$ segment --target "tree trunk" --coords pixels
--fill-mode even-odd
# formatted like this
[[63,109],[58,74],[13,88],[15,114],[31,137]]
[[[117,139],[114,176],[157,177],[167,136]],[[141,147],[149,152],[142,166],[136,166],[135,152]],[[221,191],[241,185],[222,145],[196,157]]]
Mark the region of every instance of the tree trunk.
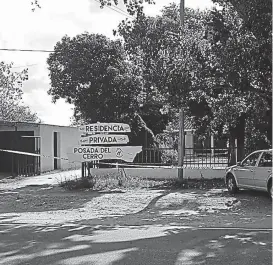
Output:
[[246,116],[247,115],[243,114],[239,117],[238,122],[236,127],[236,131],[237,147],[237,160],[241,162],[245,155],[245,132],[246,120]]
[[236,163],[236,153],[235,144],[236,134],[234,129],[233,128],[230,130],[229,145],[229,159],[228,164],[229,166],[237,164]]

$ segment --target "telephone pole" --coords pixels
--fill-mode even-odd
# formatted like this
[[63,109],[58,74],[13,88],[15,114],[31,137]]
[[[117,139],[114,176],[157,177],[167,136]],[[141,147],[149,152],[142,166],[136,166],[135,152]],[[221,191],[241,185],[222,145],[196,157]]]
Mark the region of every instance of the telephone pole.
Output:
[[184,112],[183,108],[181,108],[179,114],[179,130],[178,147],[178,177],[179,181],[183,182],[183,174],[184,156],[184,119]]
[[184,24],[184,14],[185,4],[185,0],[180,0],[180,20],[181,30],[183,30]]
[[[185,140],[184,131],[184,111],[183,106],[180,110],[179,115],[179,130],[178,149],[178,179],[182,182],[183,182],[184,176],[183,172],[184,158],[184,149],[185,143],[184,138]],[[181,35],[183,34],[184,22],[184,12],[185,0],[180,0],[180,19]]]

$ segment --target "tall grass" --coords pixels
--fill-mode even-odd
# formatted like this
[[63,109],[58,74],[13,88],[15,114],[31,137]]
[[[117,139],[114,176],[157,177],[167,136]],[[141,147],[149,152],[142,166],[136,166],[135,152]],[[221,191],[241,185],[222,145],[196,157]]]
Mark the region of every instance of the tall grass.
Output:
[[88,189],[97,190],[105,190],[125,188],[127,189],[142,188],[149,188],[159,186],[164,186],[167,181],[165,180],[154,180],[146,178],[138,177],[134,177],[121,175],[117,173],[109,174],[105,176],[96,175],[90,176],[83,178],[76,176],[71,176],[67,179],[62,180],[59,182],[59,186],[67,190],[84,190]]

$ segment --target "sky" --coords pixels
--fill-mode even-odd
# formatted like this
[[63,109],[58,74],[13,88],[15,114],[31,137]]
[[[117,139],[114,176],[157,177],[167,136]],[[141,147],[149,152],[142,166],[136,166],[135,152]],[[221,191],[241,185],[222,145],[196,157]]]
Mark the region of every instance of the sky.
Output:
[[[105,34],[108,38],[113,38],[113,31],[126,16],[120,12],[107,8],[100,9],[100,4],[95,0],[39,0],[41,8],[32,13],[31,0],[0,0],[0,23],[1,27],[0,36],[0,48],[17,49],[36,49],[53,50],[56,43],[66,34],[71,37],[84,32]],[[73,105],[68,104],[62,99],[58,100],[55,104],[51,102],[51,97],[47,93],[50,86],[46,61],[49,53],[0,51],[0,61],[7,63],[14,63],[13,71],[19,71],[28,68],[29,80],[23,83],[24,101],[39,117],[44,123],[58,125],[70,125],[70,118],[73,114]],[[155,0],[156,5],[145,5],[144,11],[148,15],[153,16],[159,14],[162,7],[167,5],[172,2],[179,3],[179,0]],[[212,0],[185,0],[185,7],[204,9],[212,7]],[[119,8],[124,9],[123,5],[119,5]]]

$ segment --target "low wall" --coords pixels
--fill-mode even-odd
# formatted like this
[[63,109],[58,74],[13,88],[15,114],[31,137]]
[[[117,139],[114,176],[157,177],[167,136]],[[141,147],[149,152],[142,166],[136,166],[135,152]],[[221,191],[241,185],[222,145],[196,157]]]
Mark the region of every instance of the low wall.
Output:
[[[136,177],[148,178],[157,179],[177,179],[178,177],[178,170],[176,169],[154,168],[124,168],[124,171],[127,176]],[[184,169],[184,178],[188,178],[195,179],[197,178],[200,179],[202,174],[202,178],[208,179],[219,178],[223,178],[225,173],[225,169]],[[92,175],[96,175],[107,176],[107,174],[118,174],[118,169],[114,168],[110,168],[104,169],[100,168],[102,169],[91,169],[91,173]]]

